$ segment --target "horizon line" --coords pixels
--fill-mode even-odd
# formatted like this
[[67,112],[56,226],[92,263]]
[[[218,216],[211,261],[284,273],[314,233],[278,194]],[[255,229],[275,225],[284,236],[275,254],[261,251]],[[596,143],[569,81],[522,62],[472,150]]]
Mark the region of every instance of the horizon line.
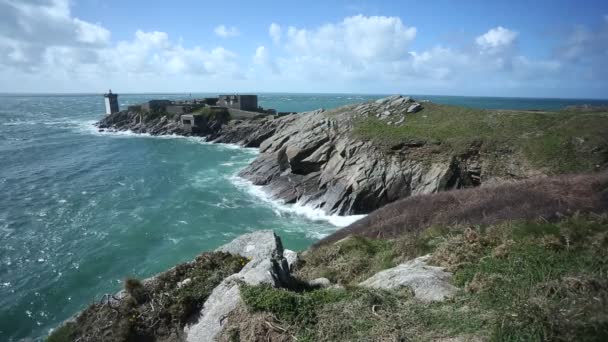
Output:
[[[351,93],[337,92],[275,92],[271,91],[243,92],[223,92],[197,91],[195,92],[133,92],[115,93],[119,95],[177,95],[200,94],[251,94],[255,95],[260,94],[287,94],[310,95],[353,95],[376,96],[390,96],[394,95],[411,96],[432,96],[455,97],[488,98],[528,99],[543,100],[581,100],[608,101],[608,98],[580,97],[544,97],[522,96],[507,96],[485,95],[459,95],[437,94],[415,94],[393,93],[361,93],[355,92]],[[47,96],[51,95],[56,96],[67,96],[74,95],[78,96],[97,95],[102,95],[105,93],[89,92],[0,92],[0,96]]]

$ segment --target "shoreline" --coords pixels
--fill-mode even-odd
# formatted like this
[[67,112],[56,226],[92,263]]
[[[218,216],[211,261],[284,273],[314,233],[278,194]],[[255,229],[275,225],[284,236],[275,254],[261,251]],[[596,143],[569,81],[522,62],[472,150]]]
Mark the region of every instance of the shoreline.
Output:
[[[238,175],[242,170],[253,162],[256,158],[251,158],[246,165],[235,173],[225,178],[229,180],[235,187],[244,192],[267,203],[279,217],[283,213],[294,214],[314,222],[325,222],[339,229],[349,225],[366,216],[366,214],[360,215],[341,215],[333,214],[329,215],[313,205],[303,204],[299,202],[291,204],[287,204],[280,199],[273,198],[262,186],[256,185],[252,182]],[[255,156],[259,155],[259,148],[255,147],[246,147],[233,143],[228,143],[208,141],[205,137],[181,135],[179,134],[166,134],[155,135],[148,133],[138,133],[131,130],[119,130],[105,129],[102,133],[94,123],[89,125],[95,129],[90,132],[97,136],[127,137],[144,138],[171,139],[182,139],[199,144],[217,146],[221,148],[232,149],[239,149]],[[317,239],[323,238],[327,234],[315,234]]]

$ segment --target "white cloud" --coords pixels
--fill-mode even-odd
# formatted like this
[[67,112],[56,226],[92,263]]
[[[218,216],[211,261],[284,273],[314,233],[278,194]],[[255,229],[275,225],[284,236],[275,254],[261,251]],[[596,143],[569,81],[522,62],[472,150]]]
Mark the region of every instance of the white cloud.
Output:
[[396,17],[380,17],[376,16],[368,17],[359,15],[345,18],[342,22],[335,24],[326,24],[314,30],[298,29],[292,26],[288,28],[286,39],[286,46],[292,54],[303,56],[315,56],[319,55],[335,58],[346,64],[355,64],[372,60],[394,60],[404,57],[410,43],[416,37],[416,28],[403,25],[401,19]]
[[274,25],[274,34],[270,36],[278,43],[280,38],[282,54],[274,60],[277,72],[288,77],[312,80],[351,80],[364,78],[383,77],[393,78],[393,74],[397,64],[404,59],[408,59],[408,48],[416,35],[416,28],[405,26],[399,17],[369,16],[356,15],[345,19],[337,23],[328,23],[316,28],[298,28],[290,25],[282,36],[278,34],[281,30],[278,24]]
[[274,74],[278,73],[277,65],[270,57],[268,50],[265,46],[258,46],[253,57],[253,64],[257,66],[262,68],[264,72],[267,70]]
[[84,43],[95,44],[100,43],[104,44],[110,42],[110,31],[98,25],[93,24],[83,21],[79,19],[75,18],[73,20],[76,27],[77,41]]
[[[207,49],[197,46],[185,48],[180,41],[172,41],[166,32],[137,30],[131,40],[112,43],[110,31],[98,24],[94,24],[72,16],[68,0],[40,0],[26,3],[8,0],[0,0],[0,75],[17,75],[21,73],[25,79],[29,73],[45,80],[58,79],[69,81],[88,78],[102,84],[114,74],[117,78],[137,77],[144,75],[162,77],[185,76],[225,77],[235,79],[241,77],[236,54],[221,47]],[[47,90],[55,89],[49,84]]]
[[238,67],[235,60],[236,54],[221,47],[208,51],[200,47],[186,48],[179,43],[171,41],[167,33],[158,31],[146,32],[138,30],[132,41],[123,41],[112,47],[104,50],[100,53],[105,68],[110,71],[138,73],[147,73],[173,75],[185,74],[228,75],[237,73]]
[[281,25],[275,24],[277,23],[272,23],[269,27],[269,34],[273,41],[278,44],[280,42],[282,34],[282,30],[280,26]]
[[438,89],[473,84],[483,88],[485,84],[499,85],[507,80],[512,83],[527,82],[531,75],[540,79],[554,78],[564,68],[561,63],[551,60],[532,60],[519,55],[515,44],[519,33],[500,26],[493,28],[473,39],[472,46],[450,47],[439,45],[423,50],[412,50],[411,46],[417,35],[417,28],[407,26],[397,17],[371,17],[356,15],[338,22],[325,24],[315,28],[288,27],[281,39],[280,51],[274,59],[264,50],[257,51],[255,60],[270,60],[276,67],[276,74],[281,76],[281,80],[296,82],[304,80],[309,84],[340,87],[345,84],[354,85],[366,84],[382,87],[389,85],[412,84],[419,88],[429,84]]
[[476,38],[476,43],[483,49],[496,49],[500,48],[509,47],[514,43],[519,33],[508,29],[501,26],[499,26],[490,30],[484,34]]
[[254,63],[259,64],[265,64],[268,60],[268,54],[267,49],[263,46],[258,46],[255,53],[254,58],[253,56]]
[[102,47],[108,44],[111,36],[109,30],[98,24],[91,23],[71,16],[68,0],[41,0],[33,2],[28,2],[9,0],[2,0],[0,4],[0,63],[10,64],[28,70],[35,70],[43,60],[47,47],[55,47],[76,46],[82,48]]
[[[258,43],[256,49],[241,57],[223,47],[202,47],[193,42],[183,43],[181,39],[172,39],[166,32],[137,30],[130,39],[113,42],[110,31],[100,24],[89,22],[71,15],[69,0],[40,0],[25,2],[14,0],[0,0],[0,91],[16,91],[15,85],[24,91],[56,91],[56,85],[64,85],[67,91],[85,91],[125,85],[131,91],[173,91],[185,89],[236,89],[239,84],[248,89],[293,91],[432,92],[452,92],[469,87],[484,90],[508,85],[514,87],[535,84],[541,89],[547,84],[559,84],[559,80],[600,80],[597,89],[608,80],[608,24],[608,17],[602,16],[598,27],[591,28],[580,26],[563,36],[552,58],[540,59],[523,56],[518,49],[519,34],[510,28],[497,26],[475,36],[461,47],[448,42],[423,49],[413,49],[418,33],[417,28],[407,25],[398,17],[357,15],[314,27],[299,27],[276,23],[269,24],[267,41]],[[221,37],[233,37],[238,34],[238,28],[221,25],[214,30]]]
[[239,30],[235,27],[234,26],[230,27],[226,27],[225,25],[220,25],[216,27],[215,27],[214,31],[217,36],[224,38],[236,37],[236,36],[240,35],[240,34]]

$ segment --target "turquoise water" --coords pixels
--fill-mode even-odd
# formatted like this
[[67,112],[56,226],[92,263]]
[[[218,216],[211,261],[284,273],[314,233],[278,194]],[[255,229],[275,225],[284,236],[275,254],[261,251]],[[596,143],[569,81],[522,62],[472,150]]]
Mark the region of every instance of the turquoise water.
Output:
[[[349,222],[350,218],[329,217],[309,208],[283,205],[269,200],[260,190],[234,175],[256,156],[256,150],[227,145],[213,145],[196,138],[139,136],[129,133],[99,133],[91,126],[103,113],[103,99],[97,95],[12,96],[4,95],[0,97],[0,279],[0,341],[14,341],[24,337],[39,337],[104,293],[116,291],[126,276],[147,277],[222,244],[243,233],[260,229],[275,229],[282,237],[287,248],[301,250],[318,238]],[[282,111],[297,111],[336,107],[344,104],[375,99],[382,95],[262,94],[260,105]],[[418,96],[439,102],[490,108],[556,109],[565,105],[587,103],[599,104],[603,101],[506,99]],[[156,98],[179,99],[188,95],[120,95],[121,106]]]

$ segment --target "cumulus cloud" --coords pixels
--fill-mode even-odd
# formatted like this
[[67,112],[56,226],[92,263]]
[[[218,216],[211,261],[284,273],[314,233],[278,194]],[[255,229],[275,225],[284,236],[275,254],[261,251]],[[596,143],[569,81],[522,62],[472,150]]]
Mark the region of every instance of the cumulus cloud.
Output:
[[253,57],[253,61],[254,65],[256,65],[268,70],[273,73],[278,73],[277,67],[274,61],[270,57],[268,49],[264,46],[258,46]]
[[0,63],[17,66],[27,70],[35,70],[44,59],[48,47],[60,47],[73,46],[85,49],[102,47],[108,44],[111,36],[110,31],[98,24],[91,23],[71,16],[68,0],[51,0],[25,1],[3,0],[0,4]]
[[491,83],[498,87],[508,80],[511,84],[528,82],[532,78],[548,80],[562,72],[563,64],[554,60],[533,60],[520,55],[517,50],[518,33],[510,28],[497,26],[473,38],[471,44],[463,46],[445,46],[439,45],[423,50],[413,50],[411,46],[417,35],[417,28],[405,25],[399,17],[366,16],[356,15],[335,23],[328,23],[315,28],[301,28],[289,26],[281,37],[279,52],[273,60],[266,52],[264,59],[274,62],[278,73],[284,79],[296,81],[306,78],[307,82],[339,85],[346,81],[350,84],[414,84],[418,87],[426,84],[439,89],[444,86],[467,85],[474,83],[478,86]]
[[101,62],[106,70],[131,73],[146,73],[171,75],[188,74],[197,74],[208,75],[223,74],[228,75],[238,73],[238,67],[236,61],[236,54],[221,47],[210,50],[206,50],[200,47],[186,48],[179,43],[171,41],[167,33],[158,31],[148,32],[138,30],[131,41],[121,41],[117,45],[100,51]]
[[286,46],[291,53],[300,56],[309,56],[324,55],[335,58],[346,64],[357,64],[361,62],[373,60],[395,60],[404,56],[410,43],[416,37],[416,27],[406,27],[398,17],[383,17],[377,16],[367,17],[359,15],[345,18],[342,22],[335,24],[326,24],[316,29],[310,30],[297,28],[292,26],[287,29]]
[[[0,0],[0,79],[23,84],[46,84],[47,91],[53,89],[53,82],[72,85],[81,82],[98,85],[113,80],[114,84],[133,84],[130,89],[145,90],[161,89],[170,90],[167,80],[181,88],[198,87],[201,79],[213,79],[210,86],[233,90],[238,83],[249,89],[268,86],[259,90],[277,90],[277,84],[281,84],[281,90],[314,91],[343,91],[380,92],[407,91],[404,87],[413,87],[414,92],[452,90],[470,86],[486,89],[493,84],[497,89],[508,84],[514,87],[535,84],[540,88],[568,80],[598,80],[598,88],[608,80],[608,16],[599,17],[600,24],[595,27],[578,26],[563,36],[553,55],[545,59],[525,57],[518,49],[519,34],[514,28],[499,26],[491,27],[472,36],[466,44],[459,46],[446,42],[422,49],[416,49],[414,43],[419,33],[416,27],[408,25],[399,17],[358,15],[312,27],[291,26],[287,23],[273,23],[268,26],[267,42],[259,42],[254,51],[245,52],[243,57],[223,47],[202,47],[195,44],[184,45],[180,39],[172,39],[166,32],[137,30],[128,40],[112,41],[110,31],[100,24],[76,18],[70,10],[70,0]],[[237,28],[220,25],[213,30],[219,37],[233,37],[239,34]],[[0,91],[13,91],[12,85],[0,84]],[[152,81],[158,83],[158,88],[148,88]],[[191,84],[182,86],[187,79],[193,80]]]
[[394,64],[408,57],[408,48],[410,44],[416,37],[416,28],[405,26],[399,17],[370,16],[358,15],[349,17],[337,23],[328,23],[316,28],[300,28],[293,26],[289,26],[284,35],[280,35],[280,25],[271,25],[269,31],[275,31],[271,35],[276,43],[281,42],[282,54],[275,60],[278,70],[288,76],[295,77],[304,77],[320,79],[333,78],[348,80],[371,77],[378,73],[384,74],[393,72],[395,68]]
[[281,26],[275,23],[272,23],[269,27],[269,34],[272,39],[275,43],[279,43],[282,35],[282,31]]
[[[31,73],[47,79],[58,78],[69,80],[77,78],[96,78],[99,83],[111,75],[119,77],[151,75],[159,76],[202,75],[210,77],[221,76],[236,78],[241,78],[236,54],[222,47],[207,49],[197,46],[185,48],[180,41],[171,40],[167,33],[158,31],[147,31],[137,30],[132,39],[112,43],[110,31],[102,26],[72,16],[68,0],[40,0],[27,2],[7,0],[0,0],[0,70],[5,74]],[[229,33],[235,30],[227,29]]]
[[216,35],[223,38],[227,38],[239,36],[240,34],[239,30],[235,27],[234,26],[230,27],[226,27],[225,25],[220,25],[216,27],[215,27],[214,31]]
[[476,43],[483,49],[494,49],[506,47],[510,47],[515,41],[518,35],[518,33],[508,29],[501,26],[491,29],[484,34],[476,38]]

